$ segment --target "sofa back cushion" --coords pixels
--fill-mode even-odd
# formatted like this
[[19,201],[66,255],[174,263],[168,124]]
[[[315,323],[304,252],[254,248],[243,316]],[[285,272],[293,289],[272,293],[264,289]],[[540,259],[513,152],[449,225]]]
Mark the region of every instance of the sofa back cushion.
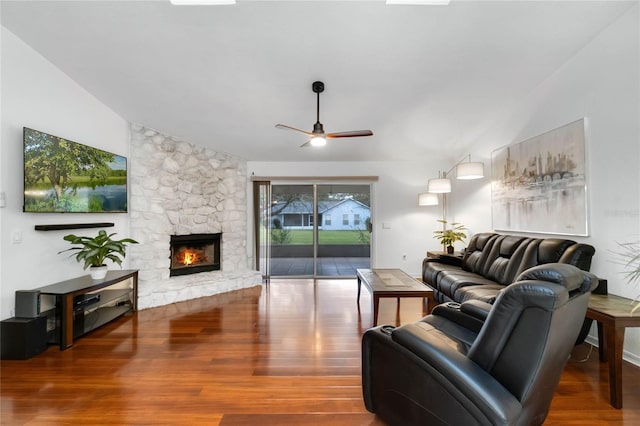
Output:
[[519,266],[516,274],[519,274],[534,266],[552,263],[563,263],[570,264],[577,267],[582,270],[589,271],[591,260],[595,251],[593,247],[589,245],[577,243],[571,240],[554,238],[546,238],[544,239],[536,239],[531,242],[528,247]]
[[529,238],[512,235],[504,235],[493,233],[480,233],[474,235],[470,240],[468,248],[463,259],[462,269],[475,273],[502,285],[508,285],[522,272],[534,266],[552,263],[565,263],[573,265],[588,272],[595,250],[592,246],[585,244],[580,244],[568,239],[552,238]]
[[538,253],[538,264],[556,263],[568,248],[576,244],[576,241],[554,238],[545,238],[540,243]]
[[589,271],[590,269],[592,259],[595,253],[595,248],[592,246],[587,244],[577,243],[567,248],[562,255],[559,260],[560,263],[565,263],[573,265],[585,271]]
[[468,353],[470,359],[486,370],[515,396],[523,405],[523,411],[542,404],[542,413],[553,397],[553,390],[556,386],[586,313],[590,291],[598,284],[596,276],[565,264],[551,264],[537,267],[516,278],[516,282],[505,288],[498,296],[481,330]]
[[481,274],[484,269],[484,264],[489,255],[494,242],[498,235],[494,233],[480,233],[473,235],[466,250],[463,258],[462,267],[463,270],[476,273]]
[[485,264],[485,269],[482,275],[485,277],[502,285],[507,285],[512,283],[514,278],[516,277],[526,249],[528,245],[533,240],[522,237],[507,235],[501,235],[496,240]]

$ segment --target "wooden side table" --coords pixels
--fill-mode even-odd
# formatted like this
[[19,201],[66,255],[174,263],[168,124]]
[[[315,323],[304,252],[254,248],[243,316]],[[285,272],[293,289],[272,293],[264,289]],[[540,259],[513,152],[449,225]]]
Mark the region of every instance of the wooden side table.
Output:
[[462,265],[463,256],[463,252],[455,252],[452,254],[450,254],[445,251],[427,251],[426,255],[429,258],[438,259],[439,262],[444,263],[460,266]]
[[445,251],[432,251],[430,250],[426,252],[427,257],[438,258],[451,258],[462,259],[463,257],[463,253],[461,252],[455,252],[451,254],[450,254]]
[[640,309],[632,313],[634,301],[630,299],[613,295],[603,295],[591,294],[587,311],[586,317],[597,321],[599,356],[600,362],[608,362],[609,376],[610,400],[611,405],[616,408],[622,408],[622,361],[625,327],[640,327]]

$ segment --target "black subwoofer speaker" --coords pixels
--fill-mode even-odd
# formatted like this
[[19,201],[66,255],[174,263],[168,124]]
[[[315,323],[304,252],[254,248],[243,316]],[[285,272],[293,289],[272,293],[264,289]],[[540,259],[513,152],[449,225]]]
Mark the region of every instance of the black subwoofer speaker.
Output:
[[47,321],[47,317],[27,318],[19,318],[15,317],[4,320],[0,322],[0,345],[1,359],[28,359],[44,351],[47,346],[47,333],[46,329]]
[[40,292],[36,290],[20,290],[15,292],[15,316],[19,318],[35,318],[39,316],[40,312]]

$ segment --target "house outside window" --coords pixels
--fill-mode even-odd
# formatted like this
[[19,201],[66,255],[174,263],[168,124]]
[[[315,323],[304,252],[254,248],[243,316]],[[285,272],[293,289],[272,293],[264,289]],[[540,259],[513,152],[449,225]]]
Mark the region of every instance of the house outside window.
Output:
[[358,214],[354,214],[354,226],[359,226],[361,222],[360,219],[360,215]]
[[326,226],[331,226],[332,222],[331,218],[332,219],[330,214],[325,214],[325,220],[324,222]]
[[349,215],[347,214],[343,214],[343,225],[349,225]]

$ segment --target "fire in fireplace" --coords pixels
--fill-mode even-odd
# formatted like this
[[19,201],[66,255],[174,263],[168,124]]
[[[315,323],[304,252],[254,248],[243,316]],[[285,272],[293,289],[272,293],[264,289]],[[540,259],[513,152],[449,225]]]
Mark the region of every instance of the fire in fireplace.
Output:
[[221,269],[221,233],[213,234],[200,234],[178,235],[172,235],[170,239],[171,253],[170,276],[184,275]]

